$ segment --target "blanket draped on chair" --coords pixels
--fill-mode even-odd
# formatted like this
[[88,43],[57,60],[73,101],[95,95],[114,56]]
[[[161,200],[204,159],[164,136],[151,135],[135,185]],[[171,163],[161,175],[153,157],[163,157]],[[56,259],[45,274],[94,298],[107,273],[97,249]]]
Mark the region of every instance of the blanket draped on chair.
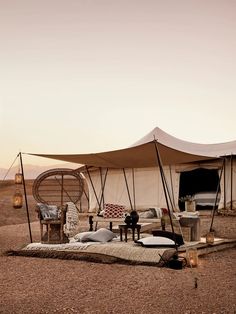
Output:
[[78,224],[78,212],[76,207],[74,203],[70,202],[67,203],[68,206],[66,214],[66,222],[64,226],[64,232],[69,238],[74,236],[73,235],[76,233],[76,229]]

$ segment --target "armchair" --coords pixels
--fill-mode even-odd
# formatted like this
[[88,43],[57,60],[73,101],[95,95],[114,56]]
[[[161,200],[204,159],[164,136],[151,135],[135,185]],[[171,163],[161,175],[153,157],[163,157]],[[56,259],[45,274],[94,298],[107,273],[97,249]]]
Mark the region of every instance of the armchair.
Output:
[[[38,214],[39,221],[40,225],[40,229],[41,243],[48,244],[57,244],[70,242],[69,241],[67,237],[64,232],[64,225],[66,222],[66,213],[68,205],[67,204],[63,206],[54,206],[41,203],[36,204],[36,211]],[[46,232],[44,232],[44,225],[46,228]]]

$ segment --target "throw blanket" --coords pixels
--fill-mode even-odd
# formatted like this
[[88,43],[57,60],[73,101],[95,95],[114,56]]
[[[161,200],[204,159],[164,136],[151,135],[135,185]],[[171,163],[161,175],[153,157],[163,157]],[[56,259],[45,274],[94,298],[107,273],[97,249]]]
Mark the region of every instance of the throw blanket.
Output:
[[73,236],[76,231],[76,228],[78,224],[78,212],[76,207],[74,203],[70,202],[67,203],[68,206],[66,214],[66,223],[64,226],[64,232],[69,238]]
[[139,213],[139,217],[142,218],[161,218],[163,214],[161,208],[150,208],[144,211]]

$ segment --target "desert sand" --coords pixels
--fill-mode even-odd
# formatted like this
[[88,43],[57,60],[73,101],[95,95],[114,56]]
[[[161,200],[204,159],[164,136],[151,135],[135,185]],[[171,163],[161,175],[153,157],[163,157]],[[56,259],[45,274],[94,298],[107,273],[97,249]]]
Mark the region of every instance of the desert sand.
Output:
[[[191,269],[187,267],[181,270],[148,266],[141,266],[114,264],[104,264],[85,261],[13,256],[6,256],[4,252],[8,250],[21,248],[30,242],[27,224],[5,225],[0,227],[0,244],[1,248],[0,263],[1,267],[0,278],[1,285],[0,296],[0,313],[105,313],[158,313],[169,314],[174,313],[195,314],[236,314],[236,248],[229,249],[204,256],[199,258],[199,267]],[[217,237],[236,238],[236,217],[215,216],[214,225]],[[210,225],[210,215],[201,217],[201,230],[202,234],[206,233]],[[39,226],[37,222],[31,223],[33,242],[39,241]],[[83,220],[80,225],[84,231],[87,227],[87,221]],[[195,289],[195,278],[197,278],[198,287]]]

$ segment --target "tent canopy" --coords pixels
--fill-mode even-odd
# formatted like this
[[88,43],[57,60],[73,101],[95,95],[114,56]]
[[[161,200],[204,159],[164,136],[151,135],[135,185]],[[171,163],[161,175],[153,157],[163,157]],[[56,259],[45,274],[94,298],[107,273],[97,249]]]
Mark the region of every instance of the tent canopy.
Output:
[[195,162],[219,158],[219,157],[229,155],[236,155],[236,141],[218,144],[198,144],[185,141],[176,138],[166,133],[159,128],[155,128],[143,138],[130,147],[123,149],[98,153],[82,154],[29,154],[47,158],[97,167],[114,168],[137,168],[158,166],[157,157],[155,144],[157,145],[161,158],[162,164],[166,165]]

